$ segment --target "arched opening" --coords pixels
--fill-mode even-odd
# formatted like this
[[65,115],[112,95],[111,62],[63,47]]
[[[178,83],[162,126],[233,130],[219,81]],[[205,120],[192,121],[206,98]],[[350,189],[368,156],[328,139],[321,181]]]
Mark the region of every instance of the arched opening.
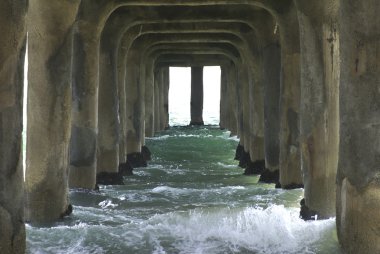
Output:
[[203,115],[204,125],[218,125],[220,121],[220,111],[221,75],[221,71],[220,66],[205,66],[203,71],[204,75],[203,77],[204,89],[204,100]]
[[181,126],[189,124],[190,119],[190,94],[191,72],[191,68],[185,67],[170,67],[170,74],[169,97],[169,126]]
[[[169,126],[185,126],[190,122],[191,86],[191,68],[187,67],[170,67],[170,77],[169,100]],[[205,66],[203,69],[203,121],[205,125],[219,125],[220,117],[220,94],[221,72],[220,66]]]

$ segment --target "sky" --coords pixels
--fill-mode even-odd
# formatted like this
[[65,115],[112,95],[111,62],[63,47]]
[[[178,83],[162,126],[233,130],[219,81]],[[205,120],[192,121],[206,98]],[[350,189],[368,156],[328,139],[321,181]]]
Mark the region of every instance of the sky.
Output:
[[[188,125],[190,122],[190,99],[191,89],[190,91],[191,83],[191,68],[179,67],[170,67],[169,108],[169,123],[171,126],[176,125]],[[210,66],[208,67],[204,67],[204,102],[203,119],[205,124],[219,124],[220,96],[220,79],[221,71],[219,66]]]

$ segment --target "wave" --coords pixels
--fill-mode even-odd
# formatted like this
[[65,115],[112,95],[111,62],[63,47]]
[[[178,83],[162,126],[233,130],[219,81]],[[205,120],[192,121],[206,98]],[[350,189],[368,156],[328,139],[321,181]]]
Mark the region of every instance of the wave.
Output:
[[146,137],[147,140],[165,140],[173,136],[167,135],[161,135],[163,136],[150,137]]
[[249,251],[251,253],[275,254],[276,253],[316,253],[311,247],[324,233],[334,227],[334,219],[319,221],[306,222],[298,218],[298,209],[288,209],[283,206],[273,205],[266,209],[249,207],[242,210],[228,209],[213,211],[194,210],[187,214],[175,213],[154,216],[147,223],[150,225],[149,230],[150,237],[159,242],[160,238],[168,237],[172,237],[177,239],[174,244],[179,253],[216,253]]
[[[303,253],[320,253],[321,244],[317,241],[330,234],[335,226],[335,219],[306,222],[298,218],[298,209],[286,208],[280,205],[273,205],[265,209],[256,207],[234,208],[198,208],[184,212],[180,211],[154,215],[146,220],[124,222],[123,224],[115,226],[93,225],[82,223],[72,226],[60,226],[47,229],[34,229],[33,234],[28,237],[28,253],[164,253],[205,253],[209,254],[230,253],[260,253],[264,254]],[[155,188],[158,192],[176,189],[165,186]],[[46,241],[43,235],[49,235],[49,242]],[[30,231],[30,225],[26,227]],[[50,243],[55,241],[54,246]]]
[[174,195],[178,195],[187,193],[192,190],[190,190],[185,188],[175,188],[167,186],[159,186],[152,189],[153,194],[154,193],[169,193]]
[[219,166],[223,167],[224,168],[237,168],[237,165],[225,164],[221,162],[219,162],[215,163]]

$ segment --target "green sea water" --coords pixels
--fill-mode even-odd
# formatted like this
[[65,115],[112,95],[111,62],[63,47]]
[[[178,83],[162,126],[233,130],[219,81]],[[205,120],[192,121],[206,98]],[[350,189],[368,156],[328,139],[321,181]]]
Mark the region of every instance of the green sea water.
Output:
[[74,190],[70,191],[70,198],[75,210],[71,216],[48,227],[34,227],[27,224],[27,253],[34,253],[169,253],[265,253],[320,253],[325,254],[340,253],[336,236],[334,217],[328,220],[305,222],[299,218],[299,202],[303,196],[303,189],[287,190],[275,189],[273,185],[258,183],[258,176],[244,176],[242,170],[233,159],[238,140],[229,137],[229,132],[220,130],[216,127],[175,127],[147,140],[146,144],[152,152],[152,160],[146,168],[135,169],[133,176],[125,177],[123,186],[101,186],[99,192],[89,192]]

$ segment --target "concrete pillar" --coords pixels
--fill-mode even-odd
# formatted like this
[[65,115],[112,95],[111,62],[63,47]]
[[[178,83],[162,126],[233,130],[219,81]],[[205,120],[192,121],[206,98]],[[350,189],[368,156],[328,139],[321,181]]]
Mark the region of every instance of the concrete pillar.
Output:
[[29,84],[28,95],[28,117],[26,175],[26,213],[25,217],[27,221],[39,223],[53,221],[69,213],[71,209],[68,198],[68,177],[69,147],[71,124],[71,105],[72,95],[71,91],[72,49],[72,27],[76,17],[80,1],[65,1],[53,2],[46,0],[31,0],[29,4],[28,21],[30,25],[28,50],[29,54],[29,69],[28,80]]
[[127,155],[127,159],[132,166],[135,167],[145,166],[147,162],[142,159],[141,150],[144,141],[145,129],[144,124],[145,114],[144,116],[145,108],[144,98],[145,94],[145,89],[144,85],[140,81],[140,65],[138,60],[139,54],[134,49],[129,52],[127,59],[126,85],[126,89],[127,125],[127,142],[126,140],[128,154]]
[[252,135],[251,131],[252,129],[251,114],[251,110],[254,110],[251,108],[250,93],[250,77],[249,68],[248,66],[245,62],[242,68],[243,72],[241,76],[241,80],[242,89],[241,100],[243,115],[243,120],[242,118],[243,125],[242,134],[240,138],[240,140],[245,140],[242,144],[244,148],[244,150],[246,154],[246,160],[247,164],[241,166],[245,168],[249,165],[248,164],[251,160],[250,154],[251,148],[251,139]]
[[79,19],[76,25],[74,37],[73,85],[72,129],[70,145],[70,163],[69,186],[72,188],[77,188],[94,189],[96,182],[96,171],[97,159],[96,154],[97,146],[98,124],[98,96],[99,74],[99,40],[92,37],[97,33],[95,25]]
[[164,129],[170,128],[169,127],[169,92],[170,80],[170,76],[169,67],[165,67],[163,71],[163,76],[164,74],[163,81],[164,81],[163,86],[163,109],[163,125]]
[[116,55],[112,53],[112,49],[109,49],[109,44],[114,44],[107,41],[107,36],[103,36],[101,43],[99,71],[99,85],[98,108],[98,131],[97,168],[97,176],[101,173],[118,173],[119,163],[119,133],[120,129],[119,114],[119,102],[118,87],[116,73],[117,64]]
[[300,187],[303,183],[301,171],[300,160],[299,135],[300,134],[299,125],[300,91],[300,56],[298,23],[296,10],[292,7],[289,11],[278,17],[278,21],[280,33],[281,53],[281,76],[280,99],[280,183],[282,188]]
[[23,76],[26,36],[25,21],[25,17],[27,9],[26,2],[18,0],[0,0],[0,28],[1,32],[0,45],[0,187],[0,249],[2,253],[25,253],[24,204],[23,193],[22,145],[22,126]]
[[380,41],[380,3],[376,0],[360,1],[349,0],[340,2],[340,57],[341,61],[340,84],[340,133],[339,158],[337,178],[337,216],[336,220],[339,239],[345,253],[351,254],[358,253],[380,253],[380,236],[379,232],[380,218],[380,185],[379,180],[380,150]]
[[244,133],[243,128],[244,130],[243,123],[243,97],[244,99],[243,93],[244,95],[243,86],[244,88],[243,81],[243,73],[242,64],[238,63],[235,70],[236,70],[236,110],[237,130],[237,136],[239,137],[240,141],[239,140],[240,145],[244,147]]
[[191,110],[191,120],[190,125],[202,125],[204,124],[203,119],[203,66],[193,66],[191,69],[191,106],[190,104]]
[[[119,116],[120,120],[119,131],[119,164],[124,164],[127,160],[127,148],[126,144],[127,134],[127,130],[126,107],[126,100],[125,79],[125,70],[126,66],[124,65],[124,61],[120,61],[120,56],[118,56],[117,67],[118,88],[119,110]],[[124,73],[124,75],[121,75],[121,73]]]
[[160,130],[160,119],[161,121],[159,114],[159,104],[160,84],[159,80],[161,79],[161,72],[158,70],[157,69],[154,73],[154,126],[155,132],[161,131]]
[[163,68],[160,68],[159,72],[160,72],[159,78],[158,83],[159,81],[158,98],[158,111],[159,125],[158,124],[159,131],[162,131],[164,128],[164,73]]
[[277,183],[279,174],[279,136],[280,118],[279,111],[280,89],[281,56],[281,51],[280,47],[277,43],[273,43],[266,46],[263,50],[263,71],[264,93],[264,102],[265,146],[265,168],[267,172],[262,174],[261,180],[264,181],[265,174],[267,174],[267,178],[269,178]]
[[250,87],[249,81],[250,83],[249,76],[249,71],[246,62],[242,68],[242,72],[240,76],[239,74],[240,81],[240,85],[242,86],[241,94],[242,114],[242,123],[243,127],[241,135],[240,140],[244,140],[242,144],[244,148],[244,150],[248,155],[248,160],[249,158],[250,144],[251,134],[250,136],[251,126],[251,106],[249,98],[249,85]]
[[148,137],[153,137],[154,135],[154,88],[154,69],[153,62],[149,61],[146,66],[145,89],[145,136]]
[[219,124],[221,129],[225,129],[228,128],[228,114],[229,98],[227,93],[228,81],[228,76],[229,72],[228,71],[228,67],[224,66],[221,66],[221,80],[220,99],[220,122]]
[[[336,176],[338,157],[339,135],[339,82],[340,68],[338,23],[337,18],[338,6],[329,4],[339,1],[323,0],[325,1],[316,1],[312,4],[301,1],[296,1],[299,21],[301,49],[301,89],[300,124],[301,168],[303,173],[305,202],[304,208],[309,212],[305,214],[305,219],[317,214],[319,218],[327,218],[335,216]],[[322,13],[326,6],[330,6],[328,13]]]
[[161,67],[161,80],[160,78],[161,83],[159,91],[159,110],[160,126],[160,130],[166,130],[164,129],[168,126],[167,111],[167,104],[165,104],[165,94],[167,93],[167,89],[169,80],[169,74],[168,69],[167,67],[163,67],[162,69]]
[[228,113],[228,128],[231,132],[231,135],[238,135],[238,127],[237,112],[238,114],[237,107],[237,87],[238,89],[237,82],[237,74],[236,70],[235,65],[231,64],[228,69],[229,74],[228,75],[228,80],[227,93],[229,98]]
[[238,157],[239,162],[239,166],[245,169],[250,161],[250,153],[249,155],[250,147],[250,127],[251,129],[250,120],[250,113],[249,88],[249,77],[248,66],[242,63],[239,63],[239,67],[237,69],[237,106],[238,136],[240,139],[239,145],[242,149],[241,156]]
[[249,140],[249,155],[250,158],[244,174],[260,173],[264,170],[265,166],[265,157],[264,134],[264,88],[262,68],[262,54],[255,54],[253,57],[255,60],[252,65],[249,76],[249,86],[248,90],[249,108],[248,116],[250,125],[248,130]]

